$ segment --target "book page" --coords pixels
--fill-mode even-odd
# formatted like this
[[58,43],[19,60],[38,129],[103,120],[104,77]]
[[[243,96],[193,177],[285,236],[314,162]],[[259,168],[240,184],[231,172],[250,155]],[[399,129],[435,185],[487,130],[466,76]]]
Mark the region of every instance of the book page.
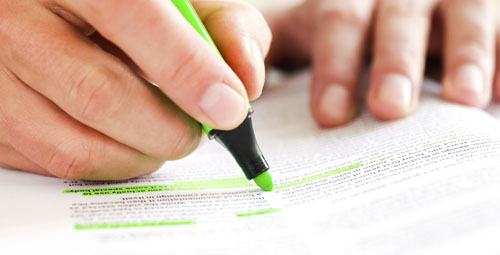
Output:
[[94,182],[51,178],[10,170],[0,170],[0,250],[13,254],[35,253],[40,254],[336,254],[496,253],[500,252],[500,246],[496,240],[500,233],[500,122],[483,111],[444,102],[439,97],[438,85],[428,80],[418,112],[407,118],[391,122],[379,122],[364,110],[351,124],[335,129],[321,129],[314,123],[308,109],[309,73],[299,73],[268,90],[254,104],[254,124],[260,145],[271,167],[270,172],[275,182],[275,191],[264,192],[247,180],[230,155],[215,142],[209,141],[187,158],[165,164],[157,173],[129,180]]

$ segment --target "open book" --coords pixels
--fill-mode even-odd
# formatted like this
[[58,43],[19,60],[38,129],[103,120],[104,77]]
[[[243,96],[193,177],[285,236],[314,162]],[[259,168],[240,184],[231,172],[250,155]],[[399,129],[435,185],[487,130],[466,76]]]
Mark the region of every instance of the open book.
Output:
[[[484,111],[444,102],[439,97],[439,84],[427,81],[418,112],[407,118],[387,123],[378,121],[365,111],[349,125],[331,130],[319,129],[310,116],[308,106],[308,73],[302,73],[286,80],[284,86],[269,89],[255,104],[254,124],[260,145],[270,165],[276,188],[274,192],[264,192],[247,180],[230,155],[215,142],[208,142],[187,158],[166,164],[154,174],[125,181],[101,182],[71,181],[0,169],[0,253],[7,254],[228,254],[478,254],[500,253],[500,121]],[[500,112],[493,106],[491,112]]]

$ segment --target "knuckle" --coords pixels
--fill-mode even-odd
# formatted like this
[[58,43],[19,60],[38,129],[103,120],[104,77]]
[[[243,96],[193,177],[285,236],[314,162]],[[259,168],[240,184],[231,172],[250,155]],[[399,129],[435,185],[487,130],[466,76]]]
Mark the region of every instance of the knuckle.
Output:
[[258,14],[262,17],[260,22],[257,23],[260,24],[259,29],[261,42],[262,42],[263,49],[265,52],[266,55],[269,50],[272,40],[273,37],[271,29],[267,23],[264,18],[261,14]]
[[261,12],[256,8],[248,3],[241,3],[242,5],[242,10],[244,7],[247,12],[252,18],[249,19],[253,21],[253,23],[257,28],[265,44],[265,48],[269,48],[272,38],[272,32],[265,19]]
[[[151,1],[118,0],[108,0],[104,1],[100,0],[87,0],[85,1],[79,1],[83,10],[81,12],[82,16],[86,16],[85,18],[94,22],[97,24],[101,24],[101,33],[106,34],[110,34],[114,35],[121,32],[116,26],[122,26],[125,28],[127,20],[125,14],[132,13],[141,12],[136,10],[140,6]],[[111,28],[110,24],[113,24],[114,29]]]
[[436,0],[386,0],[381,2],[381,9],[383,13],[387,13],[391,15],[406,16],[429,16],[431,13],[435,4]]
[[[89,0],[87,1],[82,1],[86,10],[86,12],[92,14],[92,18],[96,20],[100,20],[102,17],[106,17],[103,6],[104,3],[109,4],[113,1],[105,1],[93,0]],[[115,9],[110,9],[113,10]]]
[[[249,3],[240,1],[236,1],[228,4],[211,14],[209,17],[216,19],[218,19],[213,17],[218,17],[222,19],[221,23],[225,24],[228,26],[240,26],[244,25],[243,30],[250,33],[255,36],[256,35],[259,42],[262,43],[263,50],[267,53],[267,49],[268,49],[272,39],[272,33],[264,17],[260,11]],[[244,22],[240,22],[239,19],[244,19]]]
[[354,58],[344,57],[320,57],[314,70],[317,76],[321,77],[321,80],[330,81],[337,81],[348,86],[354,85],[358,77],[359,67],[359,60]]
[[465,44],[476,45],[485,51],[493,51],[494,33],[488,29],[487,25],[482,22],[476,21],[472,21],[467,25],[471,27],[468,32],[463,34],[463,38],[458,39]]
[[403,64],[407,65],[422,58],[422,54],[417,47],[415,47],[412,45],[395,42],[393,43],[387,43],[386,45],[382,46],[377,49],[375,58],[380,58],[388,64],[394,65],[398,65]]
[[190,153],[196,148],[200,141],[200,135],[199,124],[194,130],[193,128],[180,131],[177,135],[172,138],[172,146],[168,146],[167,150],[164,154],[167,156],[166,160],[174,160],[182,158],[186,156]]
[[9,18],[8,16],[8,12],[6,12],[5,8],[0,8],[0,37],[2,40],[0,41],[5,41],[5,38],[10,34],[9,31],[10,30],[9,27],[10,27],[8,23]]
[[474,62],[483,63],[487,60],[494,57],[489,53],[489,51],[485,49],[485,46],[482,46],[481,43],[466,43],[457,47],[452,56],[450,56],[450,59],[455,60],[452,62],[456,63],[460,63],[463,61],[470,61]]
[[144,14],[139,19],[150,19],[152,15],[156,15],[162,13],[157,10],[161,10],[161,6],[165,4],[165,1],[159,0],[143,0],[139,1],[135,0],[108,0],[104,1],[100,0],[88,0],[84,1],[81,1],[85,10],[84,13],[89,17],[85,17],[101,25],[100,32],[103,34],[115,36],[123,32],[119,29],[121,28],[125,29],[130,26],[130,22],[129,18],[131,14],[136,13]]
[[102,21],[102,19],[109,19],[109,11],[112,10],[116,10],[122,6],[129,6],[134,4],[134,2],[138,2],[139,1],[128,0],[108,0],[104,1],[98,0],[85,0],[87,1],[82,1],[88,12],[89,13],[93,15],[93,18],[95,18],[100,21]]
[[91,176],[92,168],[91,162],[92,156],[92,152],[91,148],[84,143],[77,143],[71,145],[67,148],[60,147],[51,152],[48,158],[47,167],[48,170],[58,177],[66,179],[81,179],[86,177]]
[[0,52],[1,54],[11,48],[6,46],[11,46],[12,42],[17,39],[16,37],[19,33],[18,28],[22,26],[17,24],[20,14],[26,12],[25,7],[23,7],[15,1],[8,1],[5,3],[1,3],[2,7],[0,10],[0,45],[2,49]]
[[[205,70],[207,69],[202,67],[204,67],[205,62],[201,53],[197,48],[190,47],[185,54],[181,56],[179,61],[174,69],[166,71],[168,79],[166,80],[170,81],[169,87],[178,88],[185,85],[184,82],[190,80],[193,76],[193,72],[190,70]],[[191,68],[184,68],[188,66]]]
[[318,22],[339,22],[343,23],[356,25],[361,26],[366,26],[370,22],[371,16],[371,11],[367,8],[360,8],[356,2],[358,1],[341,1],[341,3],[334,1],[326,1],[318,8],[317,12]]
[[235,11],[241,10],[253,12],[253,13],[250,14],[257,14],[259,13],[256,8],[249,3],[248,2],[238,1],[239,2],[236,1],[232,2],[231,1],[230,5],[226,5],[229,10],[230,11],[237,10]]
[[72,108],[72,112],[76,115],[75,117],[85,122],[95,123],[111,118],[119,111],[124,97],[127,86],[118,86],[120,74],[107,68],[99,67],[92,67],[71,76],[73,80],[69,84],[67,92],[67,99]]
[[414,66],[411,64],[420,59],[416,52],[412,49],[408,49],[394,50],[394,48],[388,47],[383,47],[378,53],[377,51],[379,63],[386,66],[390,66],[402,68],[410,66]]
[[265,22],[265,19],[261,12],[254,6],[251,4],[247,2],[233,2],[231,3],[235,5],[230,9],[235,9],[233,10],[228,10],[234,12],[239,12],[250,20],[254,20],[260,22]]
[[467,3],[472,4],[475,6],[485,9],[489,7],[493,7],[491,6],[494,5],[494,1],[492,0],[446,0],[445,3],[450,5],[452,4]]
[[424,60],[423,56],[421,52],[418,48],[405,44],[389,43],[382,47],[378,48],[375,55],[374,60],[375,61],[373,65],[376,70],[376,73],[380,72],[384,73],[392,71],[406,75],[412,80],[416,80],[420,75],[421,69],[423,65]]

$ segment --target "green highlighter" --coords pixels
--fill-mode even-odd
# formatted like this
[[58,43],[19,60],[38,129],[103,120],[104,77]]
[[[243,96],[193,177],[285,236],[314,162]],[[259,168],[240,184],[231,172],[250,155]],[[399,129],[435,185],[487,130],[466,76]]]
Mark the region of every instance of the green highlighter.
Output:
[[[268,172],[269,166],[264,157],[258,145],[254,134],[251,117],[254,109],[249,105],[247,118],[236,128],[228,131],[222,130],[217,130],[203,124],[202,127],[210,139],[214,139],[229,151],[243,171],[248,180],[254,180],[257,185],[266,191],[273,191],[273,185],[272,178]],[[184,17],[193,27],[216,51],[222,57],[215,44],[194,9],[189,0],[172,0],[173,3]]]

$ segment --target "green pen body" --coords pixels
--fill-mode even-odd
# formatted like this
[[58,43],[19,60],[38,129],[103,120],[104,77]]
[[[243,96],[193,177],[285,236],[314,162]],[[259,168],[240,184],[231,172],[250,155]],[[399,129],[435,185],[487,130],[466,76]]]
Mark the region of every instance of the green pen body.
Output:
[[[249,180],[253,179],[259,187],[267,191],[272,190],[273,186],[272,180],[268,172],[269,166],[261,152],[256,140],[253,129],[251,117],[253,110],[249,103],[248,110],[248,115],[241,125],[232,130],[227,131],[214,129],[202,123],[201,124],[203,129],[210,139],[214,139],[226,148],[230,152]],[[202,37],[218,54],[223,60],[223,58],[205,27],[191,4],[189,0],[171,0],[172,2],[184,17],[191,25]]]
[[[218,54],[222,58],[223,58],[208,32],[204,26],[201,20],[197,14],[189,1],[181,0],[172,0],[173,3],[177,8],[180,12],[192,26],[202,37]],[[201,122],[202,127],[207,135],[209,134],[212,128],[202,123]]]

